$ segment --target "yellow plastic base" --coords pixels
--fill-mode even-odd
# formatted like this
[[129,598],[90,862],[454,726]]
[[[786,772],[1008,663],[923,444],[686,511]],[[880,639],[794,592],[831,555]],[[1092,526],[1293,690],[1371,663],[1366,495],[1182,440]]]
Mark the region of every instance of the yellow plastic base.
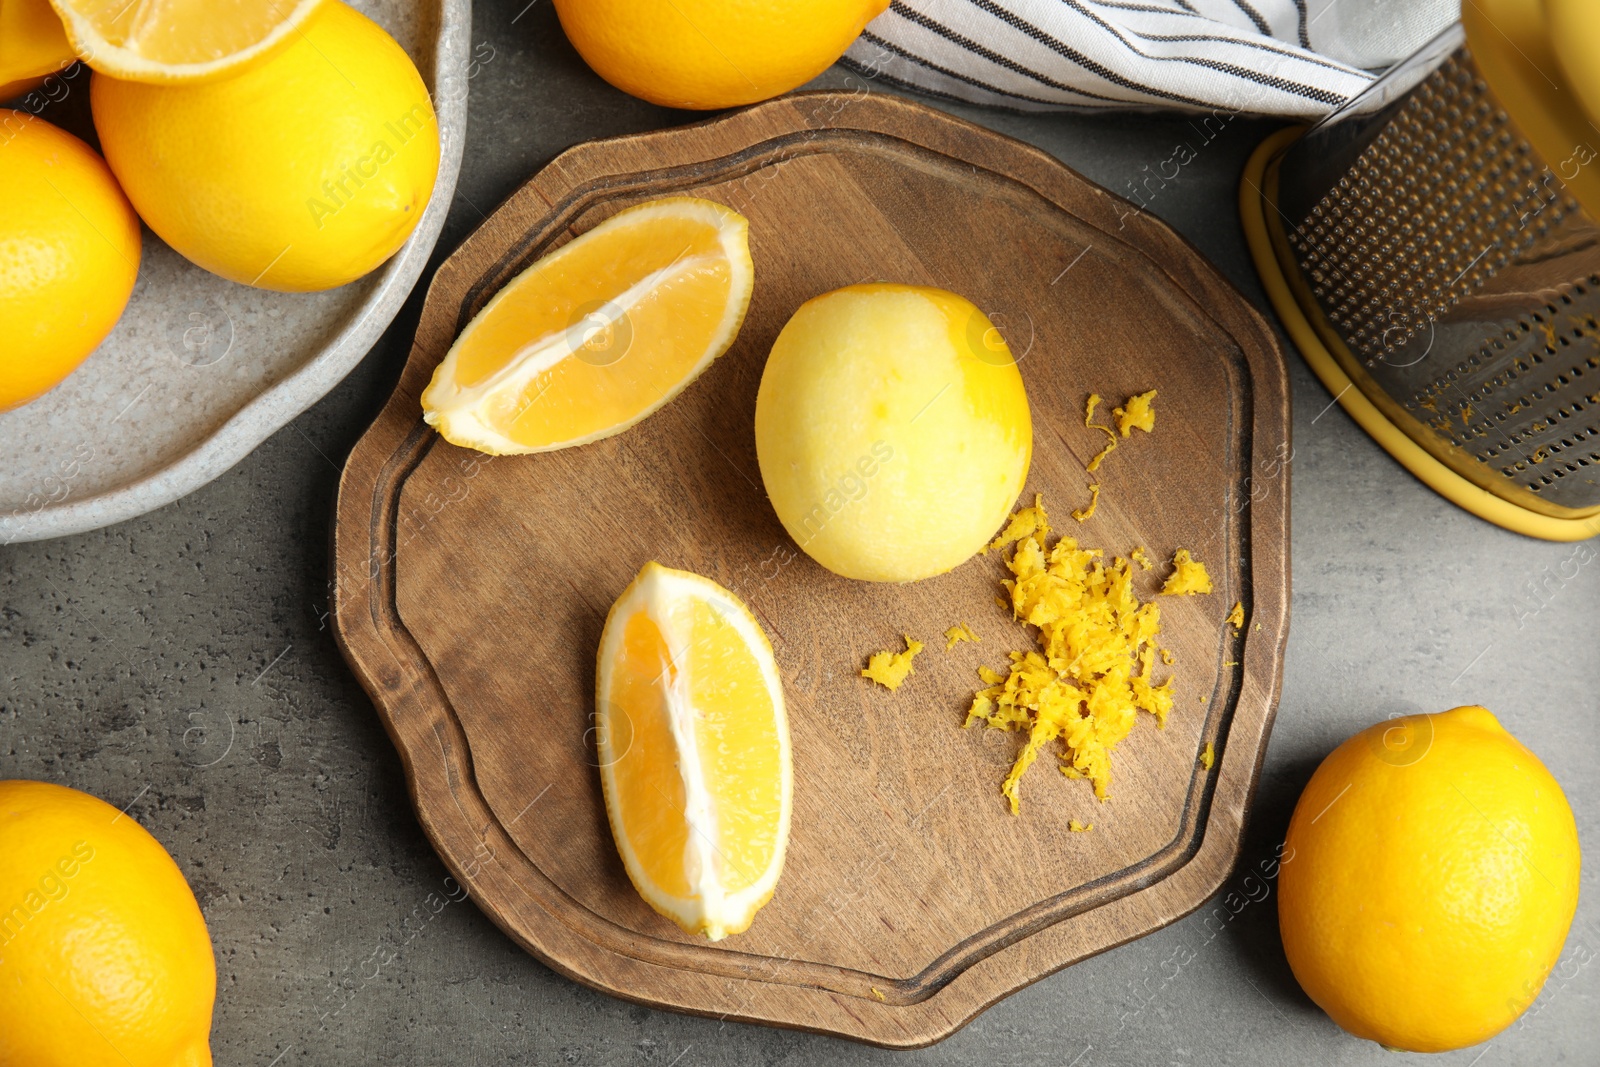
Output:
[[1268,228],[1268,211],[1277,212],[1277,206],[1266,193],[1266,173],[1270,162],[1303,133],[1303,127],[1290,127],[1270,136],[1260,144],[1247,163],[1240,187],[1239,206],[1245,236],[1264,288],[1283,325],[1314,373],[1348,414],[1407,470],[1441,495],[1480,518],[1520,534],[1552,541],[1580,541],[1600,534],[1600,515],[1577,518],[1557,518],[1533,512],[1473,484],[1422,448],[1388,418],[1354,384],[1329,351],[1296,299],[1275,253]]

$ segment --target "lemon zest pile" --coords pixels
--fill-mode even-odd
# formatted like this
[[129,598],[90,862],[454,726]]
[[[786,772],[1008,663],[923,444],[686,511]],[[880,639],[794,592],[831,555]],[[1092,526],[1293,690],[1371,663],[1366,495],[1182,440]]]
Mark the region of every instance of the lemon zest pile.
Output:
[[1097,483],[1091,483],[1089,487],[1091,494],[1091,500],[1086,509],[1074,509],[1071,514],[1073,518],[1081,524],[1094,515],[1099,501],[1101,486]]
[[1047,742],[1061,739],[1060,769],[1067,777],[1089,779],[1099,800],[1109,796],[1111,750],[1132,731],[1139,711],[1149,713],[1163,726],[1173,704],[1171,678],[1157,686],[1151,680],[1160,608],[1154,603],[1141,603],[1133,590],[1130,563],[1119,557],[1107,566],[1098,550],[1081,549],[1073,538],[1061,537],[1047,549],[1050,528],[1040,499],[1031,508],[1020,510],[1006,531],[1026,529],[1007,564],[1014,578],[1004,581],[1015,616],[1037,628],[1038,651],[1012,651],[1007,676],[983,666],[978,672],[987,686],[974,695],[964,726],[982,721],[991,728],[1029,732],[1027,741],[1001,787],[1014,815],[1020,810],[1020,779]]
[[1085,413],[1085,427],[1101,430],[1106,434],[1109,440],[1104,449],[1089,461],[1086,467],[1088,472],[1095,472],[1104,458],[1110,454],[1117,446],[1118,440],[1115,431],[1109,426],[1093,423],[1093,415],[1102,398],[1097,394],[1092,393],[1087,397]]
[[1143,570],[1152,570],[1153,564],[1145,553],[1143,546],[1136,546],[1129,555],[1134,562],[1138,563]]
[[1174,570],[1158,593],[1165,596],[1182,595],[1208,594],[1213,591],[1212,581],[1203,563],[1194,559],[1187,549],[1180,548],[1176,551],[1173,561]]
[[862,676],[868,678],[892,691],[896,690],[913,671],[912,659],[924,649],[924,644],[907,635],[903,635],[907,647],[902,653],[887,650],[874,653],[870,656],[868,666],[860,672]]
[[1075,818],[1071,818],[1069,822],[1068,828],[1070,832],[1078,833],[1091,831],[1093,828],[1093,824],[1084,824]]
[[1124,406],[1113,409],[1113,417],[1120,435],[1126,439],[1133,428],[1138,428],[1148,432],[1153,432],[1155,414],[1151,405],[1157,394],[1155,389],[1129,397]]
[[[961,622],[945,631],[944,635],[947,641],[946,651],[951,650],[957,643],[965,641],[977,643],[981,641],[968,624]],[[1009,605],[1002,604],[1003,607],[1009,607]]]
[[[1030,537],[1040,530],[1049,531],[1047,517],[1042,507],[1041,496],[1036,493],[1034,506],[1020,509],[1011,516],[1006,526],[996,538],[985,547],[985,552],[995,549],[1001,549]],[[1000,598],[1002,608],[1010,610],[1011,604]]]
[[1236,602],[1225,621],[1235,629],[1236,633],[1242,630],[1245,623],[1244,611],[1242,606],[1242,602]]
[[1199,758],[1199,760],[1204,769],[1208,771],[1214,766],[1215,758],[1214,748],[1212,742],[1207,742]]

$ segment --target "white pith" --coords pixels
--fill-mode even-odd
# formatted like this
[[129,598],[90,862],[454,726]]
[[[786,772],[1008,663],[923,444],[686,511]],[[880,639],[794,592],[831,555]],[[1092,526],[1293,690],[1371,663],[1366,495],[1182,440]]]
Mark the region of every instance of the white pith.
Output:
[[[439,365],[422,397],[425,421],[452,443],[496,455],[535,453],[583,444],[621,432],[658,410],[690,384],[731,345],[743,320],[754,281],[747,249],[747,225],[741,216],[715,203],[688,198],[675,198],[628,209],[581,235],[513,278],[468,324]],[[487,414],[501,404],[515,404],[536,377],[574,355],[587,336],[570,327],[527,341],[496,373],[468,388],[456,384],[460,349],[479,323],[485,319],[526,279],[549,267],[572,250],[626,228],[639,226],[661,217],[695,218],[718,230],[719,251],[679,259],[639,280],[608,302],[610,315],[596,320],[596,326],[613,326],[650,293],[718,260],[729,265],[730,287],[723,315],[704,354],[672,388],[632,418],[589,435],[536,447],[515,442],[494,428]]]
[[[792,775],[789,734],[781,684],[768,641],[746,607],[724,588],[696,575],[652,565],[647,567],[614,606],[601,640],[599,709],[603,717],[610,707],[608,664],[617,660],[627,619],[642,609],[661,631],[676,672],[665,693],[685,800],[684,817],[689,829],[683,868],[694,893],[690,898],[672,897],[648,878],[612,804],[616,793],[615,756],[610,743],[614,731],[604,728],[598,731],[599,762],[613,833],[628,873],[647,901],[686,929],[701,932],[714,941],[747,928],[757,909],[770,898],[781,872],[786,850],[792,798]],[[767,869],[746,888],[727,892],[718,876],[716,861],[717,814],[696,741],[696,715],[688,695],[687,654],[692,639],[688,632],[689,613],[671,610],[688,599],[706,602],[734,629],[756,657],[772,701],[779,742],[782,779],[777,845]]]

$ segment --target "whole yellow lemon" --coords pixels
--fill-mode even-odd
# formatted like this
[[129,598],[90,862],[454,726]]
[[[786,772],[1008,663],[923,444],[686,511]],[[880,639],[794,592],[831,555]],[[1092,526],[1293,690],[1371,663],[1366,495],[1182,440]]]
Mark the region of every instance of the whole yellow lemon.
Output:
[[778,335],[764,370],[757,398],[755,430],[761,476],[779,519],[798,545],[823,566],[847,578],[905,583],[947,572],[977,553],[1007,518],[1026,480],[1031,460],[1032,421],[1023,381],[1004,339],[978,307],[956,294],[933,288],[874,283],[848,287],[819,296],[802,305]]
[[235,77],[196,84],[156,85],[94,76],[91,93],[94,117],[107,160],[145,222],[174,249],[203,268],[242,284],[283,291],[313,291],[333,288],[363,276],[394,255],[417,225],[432,193],[440,158],[439,132],[426,87],[406,52],[380,27],[338,0],[329,0],[287,47]]
[[203,1067],[212,1063],[208,1042],[216,984],[214,955],[202,914],[180,870],[159,843],[130,816],[89,795],[43,782],[4,781],[0,783],[0,1064],[52,1067]]
[[0,110],[0,411],[35,400],[65,378],[101,343],[119,320],[133,292],[141,256],[140,222],[104,161],[81,140],[25,112]]
[[1533,1002],[1560,954],[1574,915],[1579,887],[1580,853],[1575,820],[1562,791],[1547,769],[1482,707],[1469,706],[1434,715],[1412,715],[1377,724],[1347,740],[1321,763],[1296,806],[1288,833],[1280,879],[1279,920],[1288,961],[1302,987],[1343,1029],[1391,1048],[1419,1052],[1447,1051],[1483,1042],[1507,1027]]
[[871,20],[889,7],[889,0],[556,0],[555,6],[566,34],[587,63],[608,82],[625,92],[663,106],[692,109],[714,109],[748,104],[777,96],[814,78],[840,57]]

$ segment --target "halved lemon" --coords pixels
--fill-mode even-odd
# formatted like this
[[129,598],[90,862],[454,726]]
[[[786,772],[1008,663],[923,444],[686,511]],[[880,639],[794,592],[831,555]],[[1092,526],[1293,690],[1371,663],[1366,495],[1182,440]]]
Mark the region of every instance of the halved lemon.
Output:
[[597,750],[610,827],[630,878],[646,903],[687,931],[715,940],[747,930],[759,908],[771,898],[784,862],[792,802],[792,765],[786,711],[772,648],[752,613],[734,594],[704,577],[648,562],[611,608],[601,639],[597,675]]
[[674,398],[733,343],[748,307],[753,281],[746,218],[721,204],[680,196],[644,203],[619,213],[536,262],[506,285],[464,330],[440,364],[421,399],[425,420],[452,443],[496,455],[548,451],[591,442],[626,430]]
[[116,79],[146,82],[201,81],[224,76],[268,55],[287,43],[326,0],[174,0],[50,0],[79,54],[93,69]]
[[0,101],[9,100],[30,91],[45,77],[69,66],[77,57],[66,35],[60,19],[46,0],[0,0]]

